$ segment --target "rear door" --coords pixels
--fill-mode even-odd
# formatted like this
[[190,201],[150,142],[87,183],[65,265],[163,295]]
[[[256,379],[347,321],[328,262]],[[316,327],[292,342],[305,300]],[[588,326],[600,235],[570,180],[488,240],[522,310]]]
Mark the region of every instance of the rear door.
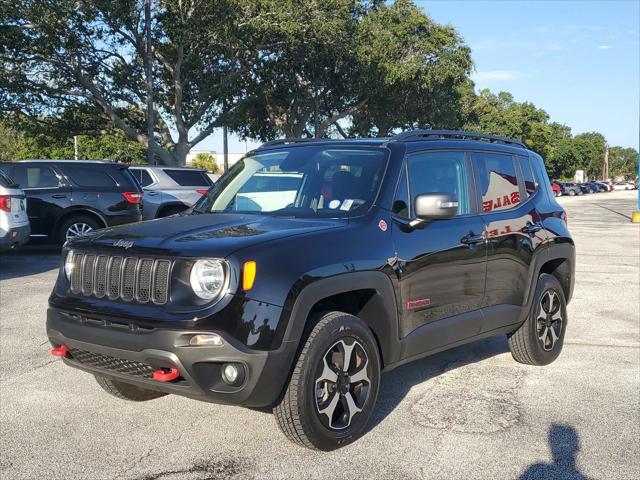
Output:
[[488,313],[483,330],[487,331],[517,322],[518,318],[513,318],[522,304],[528,287],[529,273],[534,251],[545,239],[545,232],[541,224],[541,219],[531,198],[539,193],[539,186],[527,158],[502,152],[483,151],[470,153],[475,171],[476,185],[482,208],[482,215],[486,224],[488,248],[486,289],[483,305]]
[[54,232],[54,226],[62,211],[71,205],[71,189],[60,173],[53,165],[42,163],[17,163],[14,168],[14,179],[20,186],[27,198],[27,210],[30,223],[32,236],[51,236]]
[[[398,259],[397,269],[402,302],[402,318],[400,329],[402,336],[408,336],[405,358],[478,334],[481,325],[480,312],[485,286],[487,252],[483,233],[485,228],[484,221],[477,212],[470,165],[468,157],[464,151],[436,151],[430,150],[409,155],[406,160],[408,179],[402,177],[393,207],[395,218],[392,236]],[[436,192],[457,194],[459,205],[458,215],[452,219],[438,220],[412,227],[407,223],[413,214],[417,195]],[[429,333],[424,336],[420,331]]]

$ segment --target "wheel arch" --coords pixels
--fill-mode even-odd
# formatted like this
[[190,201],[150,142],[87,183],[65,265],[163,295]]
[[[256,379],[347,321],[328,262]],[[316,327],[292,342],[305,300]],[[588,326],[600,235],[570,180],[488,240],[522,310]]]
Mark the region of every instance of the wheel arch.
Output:
[[549,274],[557,278],[562,287],[566,302],[569,303],[573,294],[574,282],[575,260],[575,248],[573,242],[569,241],[562,243],[554,244],[547,248],[546,252],[536,257],[534,261],[526,297],[525,298],[523,312],[525,315],[528,311],[537,286],[537,280],[541,273]]
[[167,210],[176,207],[184,208],[184,210],[188,209],[189,205],[185,204],[184,202],[176,201],[169,201],[171,202],[162,203],[164,204],[160,205],[156,212],[155,218],[159,218],[163,217],[163,213]]
[[305,287],[298,296],[293,306],[284,336],[284,341],[304,342],[305,337],[313,327],[322,312],[341,311],[357,316],[369,326],[378,344],[382,368],[386,365],[396,362],[400,355],[400,344],[398,334],[398,319],[397,304],[393,286],[388,276],[381,272],[371,272],[348,273],[316,281]]
[[90,207],[79,206],[75,207],[72,207],[64,211],[62,215],[58,218],[55,224],[54,229],[55,234],[59,233],[59,229],[62,224],[70,218],[74,216],[78,216],[87,215],[93,217],[97,220],[102,224],[103,228],[108,225],[106,220],[102,214],[96,210]]

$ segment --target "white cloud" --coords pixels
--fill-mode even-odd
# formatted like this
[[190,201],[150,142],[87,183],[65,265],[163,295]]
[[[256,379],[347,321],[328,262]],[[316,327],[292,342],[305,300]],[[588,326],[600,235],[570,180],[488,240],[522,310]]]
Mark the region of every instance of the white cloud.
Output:
[[598,49],[611,49],[614,47],[610,45],[600,45],[599,44]]
[[521,77],[521,75],[519,72],[508,70],[492,70],[490,71],[477,71],[471,76],[474,81],[482,81],[486,82],[491,81],[508,81],[515,80]]

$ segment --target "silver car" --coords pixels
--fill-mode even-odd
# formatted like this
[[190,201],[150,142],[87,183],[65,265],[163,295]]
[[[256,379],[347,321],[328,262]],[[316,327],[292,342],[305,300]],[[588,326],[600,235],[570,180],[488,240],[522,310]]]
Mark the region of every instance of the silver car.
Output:
[[142,165],[132,165],[129,170],[139,182],[143,189],[143,220],[148,220],[156,218],[169,216],[184,211],[192,205],[214,184],[205,170],[185,167],[177,167]]
[[12,249],[27,242],[30,235],[30,225],[28,215],[27,215],[25,194],[14,181],[0,170],[0,252]]

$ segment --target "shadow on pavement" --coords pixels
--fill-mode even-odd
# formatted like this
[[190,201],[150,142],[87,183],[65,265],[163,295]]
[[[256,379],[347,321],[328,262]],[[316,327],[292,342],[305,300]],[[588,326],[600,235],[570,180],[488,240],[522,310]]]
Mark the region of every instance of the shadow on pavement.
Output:
[[548,435],[548,440],[552,456],[552,463],[539,463],[531,465],[519,478],[519,480],[561,479],[574,480],[582,480],[587,478],[577,469],[576,462],[577,455],[580,450],[580,443],[578,435],[576,431],[572,426],[553,424],[550,429]]
[[370,431],[387,417],[402,401],[413,386],[420,384],[453,369],[469,364],[478,362],[509,351],[506,335],[481,340],[424,358],[398,368],[389,373],[382,376],[379,394],[375,409],[366,431]]
[[59,247],[37,247],[27,246],[14,251],[6,252],[0,254],[0,280],[8,280],[37,274],[49,271],[59,267],[60,259],[60,251]]

